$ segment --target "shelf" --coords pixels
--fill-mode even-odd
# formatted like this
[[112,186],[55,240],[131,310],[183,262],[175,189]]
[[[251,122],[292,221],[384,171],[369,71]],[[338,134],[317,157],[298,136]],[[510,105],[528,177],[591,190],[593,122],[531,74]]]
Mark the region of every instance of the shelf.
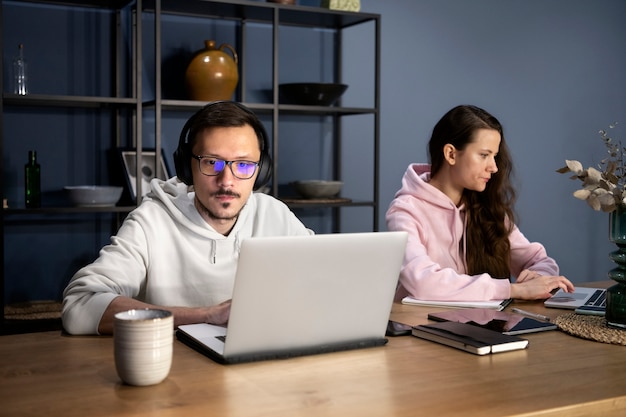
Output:
[[[0,257],[4,269],[0,278],[0,331],[35,331],[60,328],[60,319],[36,323],[35,319],[6,320],[4,302],[20,301],[26,296],[31,299],[58,299],[70,271],[97,254],[99,250],[118,229],[121,222],[136,206],[123,201],[120,206],[96,207],[76,207],[60,197],[60,189],[65,184],[87,181],[95,183],[116,182],[108,160],[114,148],[134,145],[141,130],[142,116],[141,87],[138,83],[136,60],[139,55],[136,41],[137,25],[134,10],[141,0],[18,0],[0,2],[0,17],[3,27],[3,67],[8,74],[0,82],[1,99],[0,108],[0,147],[3,160],[3,178],[1,182],[3,198],[9,200],[9,207],[2,209],[3,252]],[[25,209],[20,190],[24,174],[20,156],[28,149],[37,150],[42,157],[42,192],[48,197],[46,206]],[[33,59],[29,64],[30,94],[20,95],[11,93],[9,52],[5,49],[7,44],[27,44],[26,60]]]
[[[195,16],[219,19],[242,20],[256,22],[274,24],[275,10],[279,12],[279,24],[307,27],[330,28],[340,29],[377,19],[379,15],[339,11],[316,7],[292,5],[284,5],[276,3],[235,0],[196,1],[162,0],[161,5],[161,13]],[[155,1],[144,1],[144,10],[152,12],[155,8]]]
[[[270,103],[242,103],[252,110],[259,113],[270,113],[277,109],[280,113],[289,114],[333,115],[375,114],[377,109],[371,108],[338,107],[332,106],[308,106],[302,105],[280,104],[277,107]],[[196,110],[205,105],[207,102],[200,101],[178,100],[173,100],[163,99],[161,105],[163,110],[180,111]],[[155,106],[154,100],[144,103],[145,108]]]
[[291,208],[306,208],[321,207],[319,208],[328,207],[354,207],[358,206],[365,207],[373,207],[376,203],[372,201],[356,201],[346,198],[315,199],[290,198],[283,197],[278,197],[278,199],[282,201]]
[[372,108],[337,107],[329,106],[331,107],[323,106],[308,106],[300,105],[280,104],[278,107],[279,112],[293,114],[308,114],[321,115],[325,114],[330,115],[344,115],[367,114],[372,114],[376,113],[376,110]]
[[[191,110],[195,111],[207,104],[208,103],[204,101],[182,100],[164,99],[160,101],[163,110],[178,111],[186,111]],[[271,112],[274,107],[271,103],[241,103],[253,110]],[[152,107],[156,106],[156,102],[152,100],[143,103],[144,107]]]
[[22,2],[26,3],[45,4],[61,6],[83,7],[98,8],[115,9],[119,9],[134,3],[134,0],[89,0],[85,1],[79,0],[22,0]]
[[[380,55],[380,15],[330,10],[326,8],[244,0],[189,0],[184,2],[173,0],[144,0],[142,10],[154,13],[154,20],[171,24],[169,31],[189,19],[202,34],[202,22],[207,20],[207,27],[216,22],[226,21],[227,27],[235,33],[235,40],[240,57],[247,57],[250,63],[259,58],[248,48],[260,49],[256,38],[250,43],[250,37],[256,35],[247,24],[254,23],[262,27],[263,41],[270,51],[264,59],[272,62],[272,68],[264,67],[263,78],[257,79],[251,76],[249,65],[242,62],[243,69],[235,97],[264,120],[271,119],[270,144],[274,166],[274,180],[280,182],[283,166],[279,152],[287,155],[290,151],[280,139],[290,135],[285,129],[292,129],[293,123],[303,122],[308,126],[317,123],[327,129],[329,141],[324,151],[332,155],[333,160],[327,162],[325,168],[331,171],[328,176],[334,178],[342,178],[341,162],[342,146],[352,143],[348,130],[353,126],[354,121],[343,116],[364,115],[372,122],[373,181],[371,201],[314,201],[280,196],[279,185],[273,182],[270,194],[284,201],[292,208],[312,208],[371,207],[373,216],[373,230],[378,230],[378,203],[379,92],[380,84],[379,67],[376,61]],[[277,93],[280,84],[290,69],[286,63],[297,59],[287,55],[281,47],[281,37],[291,33],[281,29],[290,30],[294,27],[304,29],[293,34],[302,35],[307,41],[310,34],[322,31],[329,33],[324,39],[333,51],[333,56],[327,56],[326,79],[342,80],[342,60],[346,58],[342,52],[351,41],[345,42],[343,30],[348,28],[348,39],[353,27],[361,24],[374,39],[370,42],[374,52],[371,77],[373,96],[365,102],[340,101],[336,104],[350,103],[350,106],[315,106],[292,104],[282,100]],[[163,120],[177,116],[165,112],[192,113],[204,106],[207,102],[188,100],[181,98],[170,98],[164,90],[163,97],[143,103],[144,108],[154,107],[156,111],[156,125],[160,126]],[[159,45],[162,56],[167,56],[162,42],[175,32],[157,32],[155,45]],[[331,217],[333,230],[341,230],[342,211],[335,210]],[[163,85],[162,74],[156,73],[155,90]],[[157,131],[156,136],[160,142],[162,131]],[[265,26],[273,29],[270,34]],[[349,140],[341,140],[345,134]],[[168,130],[167,137],[174,135]],[[176,46],[168,45],[170,49]]]
[[315,7],[295,6],[286,7],[280,11],[279,24],[283,24],[296,25],[302,27],[334,28],[341,29],[360,24],[377,19],[378,15],[372,14],[332,10]]
[[[0,16],[4,16],[5,33],[1,38],[27,38],[26,43],[40,43],[42,47],[59,38],[79,52],[60,62],[52,61],[59,67],[84,65],[94,59],[101,74],[95,74],[86,81],[99,83],[97,88],[87,84],[68,89],[65,84],[80,84],[80,80],[66,79],[55,89],[34,91],[60,94],[2,94],[0,147],[5,165],[2,184],[3,191],[13,203],[1,212],[5,253],[0,255],[4,268],[0,281],[0,305],[13,296],[5,288],[22,291],[20,281],[26,267],[36,284],[27,291],[37,294],[41,291],[56,291],[57,285],[48,285],[60,275],[65,280],[67,267],[92,257],[119,227],[124,217],[137,207],[126,198],[117,207],[73,207],[64,199],[47,200],[49,205],[35,209],[25,208],[22,199],[17,197],[21,167],[18,157],[31,147],[47,154],[45,173],[49,173],[47,189],[56,188],[77,178],[93,177],[92,182],[117,182],[109,174],[120,174],[104,161],[116,147],[161,148],[173,147],[178,136],[178,121],[207,104],[203,101],[162,98],[178,96],[162,91],[163,62],[176,47],[171,40],[185,43],[204,33],[215,33],[236,46],[242,60],[239,85],[234,97],[272,125],[268,131],[275,175],[271,193],[277,197],[279,178],[299,177],[304,172],[322,169],[329,171],[327,177],[342,178],[341,156],[353,154],[348,150],[355,140],[372,140],[372,148],[365,151],[373,155],[372,191],[358,201],[347,198],[304,200],[292,194],[277,198],[313,222],[321,218],[322,227],[340,232],[345,212],[372,212],[372,230],[378,230],[379,100],[380,15],[340,11],[317,7],[243,0],[17,0],[0,3]],[[372,76],[357,86],[372,90],[373,98],[349,102],[357,106],[309,106],[281,103],[276,93],[280,82],[295,69],[286,64],[298,62],[298,54],[281,46],[279,38],[293,33],[322,45],[312,78],[350,81],[351,71],[342,72],[344,55],[361,23],[374,40],[355,40],[371,45]],[[324,128],[310,128],[310,137],[329,137],[323,142],[306,141],[323,150],[316,161],[304,152],[299,158],[311,159],[311,167],[292,173],[279,154],[287,156],[298,143],[288,140],[295,123]],[[38,30],[28,32],[18,19],[7,21],[12,13],[43,15],[42,25],[47,26],[46,16],[60,16],[72,24],[75,37]],[[348,135],[355,124],[361,121],[358,115],[365,115],[365,134]],[[51,253],[47,259],[32,265],[31,253],[43,253]],[[22,126],[26,131],[23,140],[7,140]],[[10,7],[39,4],[35,13],[21,7],[6,14]],[[101,35],[90,19],[92,14],[98,17],[97,23],[106,26]],[[60,144],[46,139],[49,131],[64,139]],[[353,60],[358,65],[362,56],[359,47]],[[69,95],[74,92],[106,96]],[[324,70],[316,69],[318,61],[324,64]],[[108,50],[105,61],[98,53]],[[7,87],[0,79],[0,91]]]
[[55,207],[25,208],[11,208],[3,209],[4,216],[13,215],[30,215],[53,214],[89,213],[127,213],[133,210],[137,206],[117,206],[95,207],[84,207],[59,206]]
[[98,96],[79,96],[57,95],[48,95],[36,94],[20,95],[8,93],[3,93],[3,105],[26,106],[67,107],[90,108],[104,108],[133,107],[137,105],[138,101],[133,98],[102,97]]

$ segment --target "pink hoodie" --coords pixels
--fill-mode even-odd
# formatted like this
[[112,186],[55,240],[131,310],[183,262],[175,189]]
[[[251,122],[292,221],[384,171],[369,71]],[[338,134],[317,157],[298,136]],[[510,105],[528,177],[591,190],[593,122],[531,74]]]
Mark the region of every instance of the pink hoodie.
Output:
[[[495,299],[506,299],[510,297],[510,282],[505,279],[494,279],[486,273],[472,276],[466,274],[465,251],[465,215],[463,206],[457,208],[453,202],[442,192],[428,183],[430,179],[430,166],[426,164],[411,164],[402,178],[402,187],[397,193],[386,214],[386,220],[389,231],[407,231],[409,236],[396,299],[409,295],[417,299],[445,301],[483,301]],[[529,242],[515,225],[510,237],[511,249],[511,275],[516,276],[526,268],[543,275],[559,275],[559,270],[555,261],[547,255],[545,249],[541,244]]]

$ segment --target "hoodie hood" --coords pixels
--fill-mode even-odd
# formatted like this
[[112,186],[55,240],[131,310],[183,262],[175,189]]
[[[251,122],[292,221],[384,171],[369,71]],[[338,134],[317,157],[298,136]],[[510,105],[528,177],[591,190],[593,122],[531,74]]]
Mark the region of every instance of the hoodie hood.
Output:
[[[447,195],[429,183],[431,176],[429,164],[410,164],[402,179],[402,187],[397,193],[387,213],[387,224],[390,230],[406,230],[408,223],[417,225],[422,237],[421,241],[428,242],[437,241],[436,248],[431,249],[431,254],[436,251],[440,255],[432,255],[435,261],[442,265],[454,266],[457,271],[464,273],[466,269],[465,260],[465,231],[466,222],[464,206],[458,207],[453,203]],[[405,216],[395,216],[398,212],[405,213]]]
[[229,235],[225,236],[215,231],[201,216],[194,204],[195,194],[192,186],[188,186],[177,178],[173,177],[165,181],[158,179],[153,179],[150,183],[150,191],[144,198],[143,205],[153,202],[162,206],[179,227],[184,227],[193,233],[210,240],[211,244],[211,252],[209,256],[209,261],[214,264],[218,257],[226,254],[230,257],[238,254],[243,239],[252,235],[252,222],[246,221],[253,211],[256,203],[253,193],[243,207],[233,228]]
[[[150,182],[150,192],[144,197],[144,201],[154,201],[163,206],[169,214],[176,222],[193,231],[202,235],[216,233],[220,236],[225,237],[216,232],[201,216],[194,204],[195,197],[195,193],[192,186],[188,186],[176,177],[172,177],[166,181],[154,179]],[[233,228],[230,234],[242,232],[241,225],[246,223],[246,219],[254,209],[255,203],[254,192],[243,207]]]
[[406,198],[411,197],[416,198],[431,205],[437,206],[445,209],[457,211],[463,207],[457,208],[447,195],[435,187],[429,184],[431,176],[431,168],[429,164],[422,164],[417,163],[409,165],[402,179],[402,186],[395,196],[396,198],[404,196]]

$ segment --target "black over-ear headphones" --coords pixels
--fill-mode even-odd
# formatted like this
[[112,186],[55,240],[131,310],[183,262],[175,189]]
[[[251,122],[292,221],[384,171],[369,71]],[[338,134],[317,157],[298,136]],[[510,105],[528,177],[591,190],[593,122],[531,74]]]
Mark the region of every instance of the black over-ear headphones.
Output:
[[272,175],[273,165],[271,157],[269,153],[269,145],[266,132],[264,126],[253,112],[245,106],[239,103],[232,101],[216,101],[207,104],[194,114],[185,124],[181,132],[178,146],[173,156],[177,177],[187,185],[193,185],[193,176],[191,170],[191,160],[192,156],[190,143],[188,137],[191,129],[200,117],[214,106],[225,105],[233,105],[243,111],[253,119],[254,123],[252,126],[261,143],[261,155],[258,168],[258,173],[253,187],[254,191],[259,189],[268,183]]

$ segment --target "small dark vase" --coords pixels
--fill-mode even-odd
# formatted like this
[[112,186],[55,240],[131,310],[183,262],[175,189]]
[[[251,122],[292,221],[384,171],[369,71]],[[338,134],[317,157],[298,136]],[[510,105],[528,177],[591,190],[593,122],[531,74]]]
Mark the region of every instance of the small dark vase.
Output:
[[626,207],[619,205],[617,209],[610,213],[609,224],[609,240],[617,245],[619,248],[608,256],[612,259],[618,266],[610,271],[607,276],[618,283],[612,286],[607,290],[606,311],[606,320],[608,326],[621,329],[626,329]]

